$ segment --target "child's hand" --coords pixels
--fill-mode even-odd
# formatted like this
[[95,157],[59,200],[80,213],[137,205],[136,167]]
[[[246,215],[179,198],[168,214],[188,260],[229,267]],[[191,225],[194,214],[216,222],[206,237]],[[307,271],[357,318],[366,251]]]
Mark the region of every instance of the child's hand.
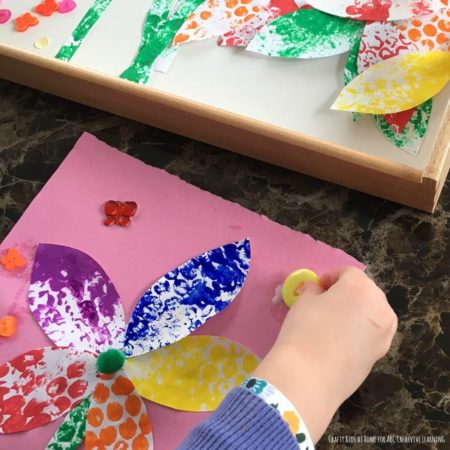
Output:
[[296,407],[306,424],[315,443],[320,438],[340,404],[356,390],[368,375],[374,363],[385,355],[389,349],[397,327],[397,319],[384,294],[361,270],[350,267],[321,276],[320,286],[309,282],[287,316],[274,346],[255,371],[254,375],[266,380],[278,388],[287,396]]

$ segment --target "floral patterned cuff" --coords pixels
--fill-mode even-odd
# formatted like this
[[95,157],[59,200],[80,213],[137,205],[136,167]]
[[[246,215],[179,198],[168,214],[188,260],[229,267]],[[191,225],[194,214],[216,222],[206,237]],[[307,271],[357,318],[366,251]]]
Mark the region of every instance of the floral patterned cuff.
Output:
[[314,445],[304,422],[290,401],[275,387],[262,379],[251,377],[244,381],[242,385],[245,388],[249,390],[261,398],[269,405],[276,409],[282,418],[288,425],[290,430],[296,439],[300,450],[314,450]]

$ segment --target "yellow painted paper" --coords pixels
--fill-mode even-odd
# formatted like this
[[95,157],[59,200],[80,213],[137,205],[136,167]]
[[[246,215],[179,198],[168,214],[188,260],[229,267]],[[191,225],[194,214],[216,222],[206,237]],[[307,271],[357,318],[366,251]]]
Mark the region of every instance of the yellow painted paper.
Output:
[[444,88],[450,79],[450,53],[441,51],[429,51],[417,53],[403,54],[380,62],[372,66],[350,82],[341,92],[332,107],[333,109],[373,114],[395,113],[409,109],[421,104],[435,95]]
[[182,340],[170,345],[142,355],[128,359],[125,366],[126,371],[141,396],[154,402],[180,410],[191,411],[210,411],[215,409],[230,390],[239,385],[254,371],[260,359],[248,349],[237,343],[221,337],[209,336],[188,336]]

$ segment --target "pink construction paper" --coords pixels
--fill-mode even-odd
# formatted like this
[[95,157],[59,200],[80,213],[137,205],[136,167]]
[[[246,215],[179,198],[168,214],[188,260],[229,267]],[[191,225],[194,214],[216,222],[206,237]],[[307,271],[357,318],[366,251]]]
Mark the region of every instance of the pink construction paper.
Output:
[[[269,350],[275,339],[286,310],[283,306],[274,307],[271,302],[275,289],[291,271],[304,266],[320,273],[346,265],[354,265],[363,269],[362,264],[340,250],[334,249],[308,236],[280,225],[266,218],[197,188],[164,171],[149,166],[113,148],[85,133],[52,177],[33,201],[0,247],[0,255],[10,246],[17,246],[27,253],[27,249],[40,242],[55,243],[74,247],[88,253],[101,264],[113,281],[122,299],[128,320],[135,304],[150,284],[168,271],[194,256],[212,248],[247,237],[251,240],[252,261],[249,278],[241,293],[230,307],[199,329],[198,333],[225,336],[247,346],[261,356]],[[29,268],[16,276],[0,270],[0,316],[12,314],[18,317],[18,334],[13,338],[0,338],[0,364],[25,351],[50,344],[49,340],[34,321],[26,301],[29,278]],[[207,413],[184,413],[146,402],[153,425],[156,450],[170,450],[175,448],[192,428],[206,417]],[[43,449],[62,419],[43,427],[21,433],[0,436],[0,450],[19,448]],[[129,228],[105,227],[102,223],[103,218],[102,205],[109,199],[137,201],[138,211]]]

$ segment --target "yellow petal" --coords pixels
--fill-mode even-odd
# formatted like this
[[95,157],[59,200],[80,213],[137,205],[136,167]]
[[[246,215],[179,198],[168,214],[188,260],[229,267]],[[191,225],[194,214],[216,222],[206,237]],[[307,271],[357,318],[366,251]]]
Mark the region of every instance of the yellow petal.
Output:
[[215,409],[220,403],[224,397],[232,388],[241,384],[257,366],[259,358],[245,347],[222,337],[206,336],[189,336],[180,341],[149,353],[128,359],[125,366],[127,374],[133,382],[138,393],[142,396],[154,402],[180,410],[191,411],[210,411]]
[[333,105],[332,109],[374,114],[396,113],[418,106],[441,91],[450,79],[450,53],[441,51],[429,51],[425,52],[404,54],[383,61],[372,66],[350,82],[341,92]]

